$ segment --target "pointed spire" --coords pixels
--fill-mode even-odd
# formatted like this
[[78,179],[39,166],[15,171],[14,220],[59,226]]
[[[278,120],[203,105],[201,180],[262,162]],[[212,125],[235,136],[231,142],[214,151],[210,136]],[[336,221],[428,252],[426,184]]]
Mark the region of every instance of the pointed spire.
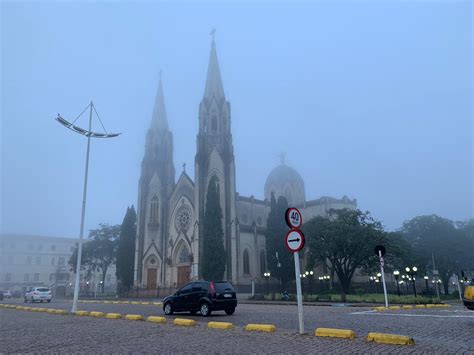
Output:
[[152,129],[168,131],[168,124],[165,106],[164,99],[163,91],[161,73],[160,69],[160,76],[158,89],[156,97],[155,102],[152,118],[151,127]]
[[214,96],[216,99],[225,98],[223,86],[221,78],[219,66],[217,56],[214,38],[215,28],[211,32],[212,39],[211,48],[210,58],[209,63],[206,83],[204,97],[209,99]]

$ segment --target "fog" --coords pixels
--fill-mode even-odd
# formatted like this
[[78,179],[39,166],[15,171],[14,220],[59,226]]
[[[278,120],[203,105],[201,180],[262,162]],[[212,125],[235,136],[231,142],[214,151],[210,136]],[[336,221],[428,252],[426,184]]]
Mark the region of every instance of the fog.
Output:
[[[286,163],[296,169],[304,179],[307,200],[325,196],[357,198],[359,209],[368,210],[390,230],[398,228],[404,220],[423,214],[437,214],[457,221],[473,217],[472,6],[470,1],[318,2],[236,2],[223,4],[216,2],[1,2],[2,55],[1,108],[1,232],[78,237],[87,139],[64,128],[54,120],[58,113],[72,121],[92,100],[108,131],[124,133],[118,138],[92,141],[86,226],[86,231],[102,223],[121,223],[128,205],[137,204],[137,189],[146,135],[150,122],[161,69],[168,122],[174,137],[174,160],[177,178],[186,162],[186,171],[193,179],[199,104],[203,96],[211,43],[210,29],[216,28],[215,41],[226,98],[231,104],[232,130],[236,164],[237,191],[242,195],[264,199],[264,183],[270,171],[280,163],[279,154],[286,152]],[[77,124],[87,128],[87,114]],[[93,128],[101,129],[96,120]]]

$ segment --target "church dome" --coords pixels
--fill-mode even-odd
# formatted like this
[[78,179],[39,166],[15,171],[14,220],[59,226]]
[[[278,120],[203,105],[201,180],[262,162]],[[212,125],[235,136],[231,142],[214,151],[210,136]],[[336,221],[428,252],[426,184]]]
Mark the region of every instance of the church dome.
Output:
[[265,186],[265,198],[270,201],[272,192],[274,193],[277,200],[279,196],[284,196],[287,200],[289,204],[293,206],[303,204],[305,201],[305,191],[304,182],[300,174],[293,168],[283,163],[272,170],[267,178]]

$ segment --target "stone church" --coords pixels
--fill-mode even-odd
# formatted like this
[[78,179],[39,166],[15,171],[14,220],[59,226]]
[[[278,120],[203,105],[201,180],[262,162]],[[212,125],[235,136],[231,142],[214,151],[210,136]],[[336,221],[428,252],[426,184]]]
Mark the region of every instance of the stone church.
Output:
[[227,262],[224,278],[231,281],[236,285],[246,285],[261,277],[266,270],[265,229],[270,207],[270,196],[273,191],[276,198],[282,195],[286,197],[290,205],[299,207],[306,221],[317,215],[323,215],[331,208],[356,208],[356,201],[345,196],[341,199],[326,197],[306,201],[304,181],[298,172],[283,162],[268,175],[264,189],[265,200],[239,195],[236,190],[236,171],[231,126],[231,106],[225,95],[218,62],[215,43],[212,39],[208,69],[203,98],[199,105],[197,143],[194,180],[183,170],[176,182],[173,158],[173,134],[169,129],[161,79],[159,84],[151,122],[146,137],[144,157],[142,161],[138,192],[138,219],[134,274],[136,286],[152,289],[159,287],[178,287],[193,279],[199,278],[199,259],[203,238],[203,223],[206,192],[210,178],[216,175],[220,190],[220,200],[223,216],[224,245],[231,255]]

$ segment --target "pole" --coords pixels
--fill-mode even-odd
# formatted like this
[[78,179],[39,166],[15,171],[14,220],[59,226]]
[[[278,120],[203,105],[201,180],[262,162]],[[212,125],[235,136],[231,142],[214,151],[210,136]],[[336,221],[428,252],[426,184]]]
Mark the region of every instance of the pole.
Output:
[[[88,171],[89,163],[90,143],[91,138],[89,134],[87,144],[86,161],[84,179],[83,196],[81,217],[80,234],[79,238],[77,259],[76,266],[75,284],[73,302],[71,312],[74,313],[77,311],[77,306],[79,293],[80,273],[81,265],[82,249],[83,239],[84,225],[85,215],[86,201],[87,191]],[[93,104],[91,100],[90,107],[89,129],[89,133],[91,130]]]
[[255,294],[255,283],[253,279],[252,281],[252,285],[251,283],[252,287],[252,294],[251,294],[253,298]]
[[459,295],[459,297],[462,304],[463,300],[460,286],[459,279],[458,275],[456,275],[456,279]]
[[399,298],[400,296],[400,289],[399,285],[398,278],[396,279],[397,287],[397,291]]
[[381,269],[382,279],[383,287],[385,302],[385,308],[388,308],[388,299],[386,287],[385,281],[384,270],[383,265],[384,267],[384,261],[382,256],[382,252],[383,251],[379,250],[379,254]]
[[294,252],[295,272],[296,283],[297,295],[298,315],[299,321],[299,332],[300,334],[304,334],[304,319],[303,312],[302,295],[301,284],[300,273],[299,252]]
[[417,297],[416,285],[416,281],[415,276],[412,276],[413,286],[413,287],[415,298]]

